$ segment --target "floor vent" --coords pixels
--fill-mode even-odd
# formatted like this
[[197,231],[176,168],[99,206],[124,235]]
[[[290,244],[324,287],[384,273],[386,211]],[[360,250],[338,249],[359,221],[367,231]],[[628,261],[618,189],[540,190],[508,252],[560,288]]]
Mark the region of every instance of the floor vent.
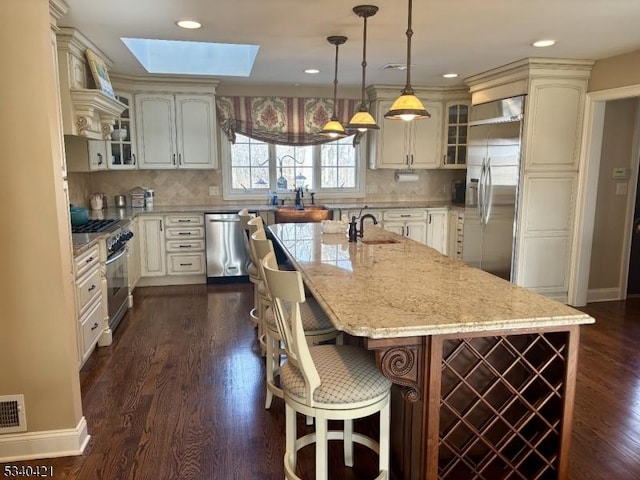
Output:
[[22,432],[27,430],[23,395],[10,395],[6,396],[0,396],[0,434]]

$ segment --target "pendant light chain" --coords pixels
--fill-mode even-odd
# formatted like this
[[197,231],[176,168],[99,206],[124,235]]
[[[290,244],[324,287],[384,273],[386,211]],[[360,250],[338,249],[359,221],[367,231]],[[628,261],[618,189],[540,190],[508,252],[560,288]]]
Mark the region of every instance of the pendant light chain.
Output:
[[364,20],[363,45],[363,59],[361,63],[362,69],[362,75],[361,98],[361,108],[365,108],[365,89],[366,69],[367,65],[366,58],[367,31],[367,18],[365,15]]
[[411,84],[411,41],[413,33],[412,26],[412,0],[409,0],[408,26],[406,31],[407,43],[407,55],[406,84],[403,93],[407,93],[411,94],[413,91]]
[[323,135],[333,138],[338,138],[346,136],[346,133],[343,126],[337,117],[337,97],[338,73],[339,45],[343,44],[347,41],[347,37],[343,36],[331,36],[326,38],[328,42],[335,46],[335,50],[334,79],[333,83],[334,87],[333,92],[333,111],[330,119],[320,133]]
[[335,44],[335,61],[334,70],[335,72],[333,84],[334,84],[333,95],[333,111],[332,120],[337,120],[337,96],[338,74],[338,56],[339,44],[337,41]]

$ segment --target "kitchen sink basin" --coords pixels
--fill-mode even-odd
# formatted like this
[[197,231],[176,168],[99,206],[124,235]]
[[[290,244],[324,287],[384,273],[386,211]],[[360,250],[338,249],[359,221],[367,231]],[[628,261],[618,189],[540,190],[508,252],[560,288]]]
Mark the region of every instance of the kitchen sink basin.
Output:
[[371,245],[381,245],[392,244],[401,243],[397,240],[393,239],[374,239],[366,240],[368,239],[363,239],[360,243]]
[[308,205],[310,206],[305,206],[303,210],[297,210],[295,206],[278,206],[274,212],[274,219],[275,223],[296,223],[319,222],[332,219],[332,212],[325,205]]

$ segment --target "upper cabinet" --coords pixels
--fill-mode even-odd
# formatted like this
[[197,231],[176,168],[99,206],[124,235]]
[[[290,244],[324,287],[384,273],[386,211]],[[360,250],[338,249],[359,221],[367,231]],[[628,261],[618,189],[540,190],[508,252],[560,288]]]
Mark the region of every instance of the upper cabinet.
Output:
[[462,100],[447,102],[445,106],[445,120],[444,135],[445,133],[444,147],[443,168],[466,168],[467,143],[468,123],[470,101]]
[[139,156],[139,168],[154,169],[204,169],[217,168],[217,141],[215,115],[215,103],[213,94],[176,93],[140,93],[135,95],[135,103],[137,138],[137,148]]
[[112,63],[102,52],[77,30],[70,28],[60,28],[56,33],[57,44],[61,106],[64,134],[80,136],[96,140],[107,140],[110,136],[114,121],[126,107],[116,99],[110,97],[98,89],[94,88],[85,55],[89,48],[104,60],[108,67]]
[[[420,98],[431,117],[427,119],[408,122],[385,119],[384,115],[390,108],[401,89],[397,87],[387,87],[373,86],[368,89],[369,97],[372,101],[371,109],[381,130],[368,132],[369,142],[369,166],[373,169],[392,169],[403,170],[440,168],[447,164],[446,160],[450,145],[448,135],[451,120],[448,115],[450,107],[461,105],[464,107],[471,102],[467,91],[443,89],[415,89],[416,95]],[[453,126],[456,130],[454,141],[455,161],[458,165],[464,165],[466,151],[458,153],[458,146],[462,146],[466,139],[466,129],[459,122],[465,118],[456,116],[456,122]],[[460,110],[456,109],[457,116]]]
[[108,168],[114,170],[123,169],[125,170],[137,168],[137,160],[135,146],[135,125],[133,107],[133,95],[123,92],[116,92],[116,98],[126,107],[118,118],[115,119],[112,132],[108,141],[107,139],[108,163]]

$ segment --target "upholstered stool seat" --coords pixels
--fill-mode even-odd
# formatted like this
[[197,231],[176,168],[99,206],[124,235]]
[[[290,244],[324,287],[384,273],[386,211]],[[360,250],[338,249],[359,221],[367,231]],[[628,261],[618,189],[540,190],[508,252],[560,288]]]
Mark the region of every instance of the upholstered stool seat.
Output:
[[[375,365],[372,353],[361,348],[344,345],[339,346],[331,345],[320,345],[308,347],[320,379],[320,385],[312,394],[317,407],[330,408],[346,403],[353,404],[375,400],[388,394],[392,382],[385,377]],[[304,402],[306,391],[305,382],[300,370],[290,362],[286,362],[281,369],[280,376],[281,386],[289,397],[299,402]]]

